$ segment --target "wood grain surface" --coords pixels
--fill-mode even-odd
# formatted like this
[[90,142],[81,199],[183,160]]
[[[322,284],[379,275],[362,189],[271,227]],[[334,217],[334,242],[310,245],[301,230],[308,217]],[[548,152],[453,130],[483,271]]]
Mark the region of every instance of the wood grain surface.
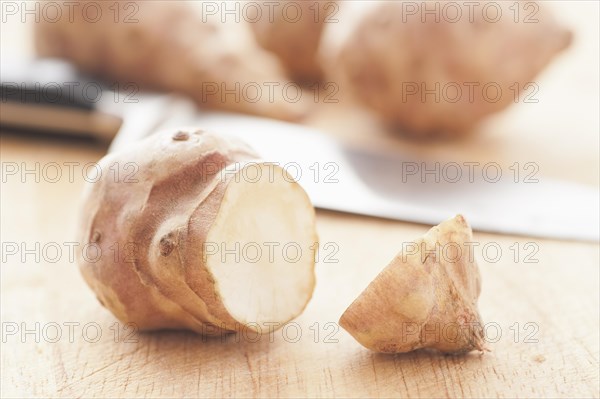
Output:
[[[479,308],[488,327],[490,353],[461,356],[442,356],[422,351],[401,355],[380,355],[365,350],[336,324],[341,313],[405,243],[426,232],[428,226],[318,211],[318,230],[322,243],[333,243],[338,250],[326,263],[322,258],[317,267],[317,288],[307,310],[289,327],[256,340],[252,334],[209,340],[187,332],[139,333],[120,324],[97,301],[68,256],[68,244],[74,240],[84,163],[97,161],[105,150],[85,143],[26,136],[4,132],[0,138],[0,156],[3,166],[13,162],[22,165],[77,162],[72,182],[67,175],[55,182],[3,175],[0,197],[1,241],[32,247],[56,243],[64,252],[54,264],[52,248],[38,260],[32,255],[9,256],[3,247],[1,272],[1,397],[473,397],[599,397],[599,375],[600,253],[598,244],[474,233],[480,244],[496,243],[503,253],[495,263],[476,251],[484,283]],[[576,31],[575,45],[540,76],[539,85],[543,89],[539,104],[519,104],[481,126],[481,131],[468,140],[427,144],[398,140],[379,126],[373,117],[360,110],[322,106],[309,123],[357,145],[399,148],[444,159],[499,162],[503,166],[518,161],[538,162],[541,175],[571,180],[598,187],[599,171],[598,74],[598,2],[573,2],[562,8],[563,17]],[[526,262],[526,243],[534,244],[537,252]],[[515,242],[521,251],[518,259],[514,259]]]

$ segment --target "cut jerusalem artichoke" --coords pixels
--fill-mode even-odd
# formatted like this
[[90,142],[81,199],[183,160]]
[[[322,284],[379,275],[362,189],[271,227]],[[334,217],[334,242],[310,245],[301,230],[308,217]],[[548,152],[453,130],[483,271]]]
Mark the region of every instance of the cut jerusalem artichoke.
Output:
[[[123,322],[133,322],[141,329],[189,329],[205,335],[215,335],[245,328],[262,333],[267,325],[276,328],[300,314],[311,297],[315,283],[314,273],[316,238],[314,209],[303,189],[278,166],[260,161],[255,153],[243,143],[198,130],[185,129],[155,135],[146,139],[133,149],[109,154],[100,161],[101,179],[87,185],[79,234],[80,242],[90,249],[79,257],[80,270],[101,303]],[[114,174],[119,165],[134,165],[137,172],[126,177]],[[283,252],[281,246],[292,242],[300,251]],[[271,251],[263,246],[270,242]]]
[[536,91],[536,83],[531,81],[550,61],[555,55],[570,45],[571,33],[559,26],[545,5],[532,1],[526,3],[527,10],[537,10],[530,21],[523,20],[526,16],[515,22],[515,7],[525,7],[518,2],[476,2],[474,11],[451,2],[452,16],[440,17],[440,12],[425,14],[423,9],[446,8],[446,2],[417,3],[397,1],[384,3],[363,19],[344,46],[339,59],[341,68],[350,88],[360,99],[386,122],[402,129],[403,134],[417,136],[456,136],[468,133],[483,117],[508,107],[518,95],[529,94]]
[[124,3],[84,1],[74,3],[53,3],[55,7],[60,7],[59,19],[42,19],[36,24],[35,42],[39,56],[65,58],[85,72],[125,87],[135,84],[141,89],[160,90],[188,95],[201,106],[269,117],[285,120],[297,120],[305,116],[308,110],[308,103],[302,99],[295,102],[287,101],[283,89],[292,83],[288,81],[283,68],[275,56],[264,50],[256,43],[248,26],[243,24],[222,24],[210,19],[205,20],[193,2],[177,1],[170,2],[134,1]]
[[464,218],[459,215],[434,227],[424,236],[396,257],[349,307],[340,318],[340,325],[365,347],[377,352],[400,353],[428,347],[444,353],[463,353],[475,350],[484,351],[484,330],[477,307],[477,301],[481,288],[479,271],[475,260],[470,258],[465,243],[472,242],[472,232]]

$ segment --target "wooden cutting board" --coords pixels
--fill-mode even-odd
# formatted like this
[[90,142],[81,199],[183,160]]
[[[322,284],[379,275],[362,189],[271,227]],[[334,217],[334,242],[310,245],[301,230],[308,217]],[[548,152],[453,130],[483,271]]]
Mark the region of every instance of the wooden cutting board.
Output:
[[[78,202],[83,183],[81,172],[86,163],[99,160],[103,151],[78,143],[20,136],[4,132],[0,139],[2,165],[46,166],[55,163],[76,162],[73,179],[65,175],[57,182],[7,176],[1,187],[1,242],[48,250],[43,258],[11,256],[2,247],[1,288],[2,341],[1,346],[1,397],[269,397],[522,397],[599,397],[599,244],[475,233],[478,242],[498,246],[503,253],[497,260],[476,251],[484,283],[479,308],[488,327],[490,353],[453,357],[421,352],[393,356],[369,353],[336,324],[345,308],[401,248],[401,244],[426,232],[427,226],[318,211],[318,229],[322,244],[330,243],[317,266],[317,288],[307,310],[287,328],[257,339],[251,335],[208,340],[187,332],[139,333],[119,323],[97,302],[68,255],[68,244],[74,241]],[[356,144],[408,149],[416,153],[448,159],[497,162],[506,167],[516,162],[536,162],[541,175],[562,178],[598,186],[599,171],[598,76],[598,3],[584,2],[565,8],[563,16],[577,30],[576,43],[541,76],[538,83],[543,90],[540,104],[517,104],[501,115],[490,119],[472,139],[449,143],[422,144],[395,139],[364,111],[322,106],[309,123]],[[52,263],[57,245],[63,251],[59,262]]]
[[[2,397],[92,397],[170,397],[261,396],[307,397],[322,396],[362,397],[553,396],[598,396],[599,245],[475,233],[475,238],[483,244],[496,242],[504,252],[497,263],[487,262],[478,253],[483,281],[480,309],[485,322],[489,323],[490,353],[455,357],[423,353],[389,356],[368,352],[336,325],[340,313],[406,242],[428,230],[425,226],[318,211],[318,228],[322,243],[332,243],[338,251],[323,251],[336,263],[321,261],[317,266],[318,285],[311,303],[295,325],[254,342],[252,335],[209,340],[184,332],[137,333],[117,323],[111,314],[102,308],[81,278],[75,264],[68,261],[67,243],[73,241],[81,179],[71,183],[22,183],[11,180],[1,186],[2,242],[26,243],[27,248],[56,242],[65,251],[60,262],[52,263],[54,251],[38,262],[30,255],[24,261],[9,255],[1,270],[2,329]],[[43,141],[2,135],[0,154],[4,163],[93,162],[102,154],[98,151],[72,144]],[[525,263],[525,244],[534,243],[539,250],[532,257],[538,263]],[[519,261],[515,263],[513,245],[522,249]],[[38,336],[23,330],[37,330]]]

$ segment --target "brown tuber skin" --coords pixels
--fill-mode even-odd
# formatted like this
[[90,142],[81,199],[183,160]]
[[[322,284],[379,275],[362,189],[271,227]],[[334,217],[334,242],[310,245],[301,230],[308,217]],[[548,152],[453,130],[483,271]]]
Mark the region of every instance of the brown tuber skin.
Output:
[[[323,72],[318,57],[318,52],[324,27],[335,5],[333,1],[323,2],[317,2],[310,0],[294,1],[286,0],[278,4],[277,12],[269,13],[269,7],[263,4],[261,8],[262,17],[251,25],[258,43],[264,48],[274,53],[279,59],[292,79],[304,83],[311,83],[321,79]],[[292,20],[283,10],[288,5],[285,3],[292,3],[290,14],[298,12],[298,20]]]
[[[504,109],[514,102],[515,91],[522,95],[531,91],[531,87],[526,87],[557,53],[570,45],[571,33],[557,25],[549,10],[542,4],[533,1],[526,4],[539,6],[535,23],[514,22],[513,12],[508,7],[514,7],[513,2],[489,2],[501,8],[502,16],[499,21],[487,22],[481,12],[475,12],[472,21],[464,9],[460,20],[452,22],[442,17],[437,23],[434,15],[429,15],[423,23],[421,14],[409,15],[403,11],[403,2],[385,2],[363,19],[343,48],[339,59],[341,68],[351,90],[362,101],[387,123],[401,129],[403,134],[420,137],[429,136],[460,136],[469,133],[480,120],[486,116]],[[478,2],[479,10],[486,5]],[[502,95],[496,95],[498,85]]]
[[61,8],[61,17],[58,21],[42,19],[36,24],[35,41],[37,51],[40,56],[65,58],[85,72],[112,82],[120,82],[122,88],[135,82],[141,89],[159,90],[178,93],[190,96],[202,107],[245,113],[293,121],[303,118],[308,112],[308,103],[301,101],[293,103],[278,95],[272,99],[265,95],[256,96],[254,91],[243,92],[245,85],[258,85],[265,91],[269,90],[264,84],[279,84],[279,88],[289,83],[284,70],[276,57],[260,47],[253,38],[249,26],[242,24],[225,25],[211,20],[204,21],[197,9],[198,4],[179,1],[170,2],[136,1],[121,4],[119,18],[115,23],[115,2],[91,2],[94,6],[90,10],[100,9],[101,18],[93,23],[81,11],[86,4],[78,3],[78,11],[70,14],[67,5],[58,3]]
[[[408,248],[407,254],[400,253],[369,285],[359,297],[349,306],[340,319],[340,325],[350,333],[357,341],[370,350],[388,353],[401,353],[423,348],[430,348],[444,353],[459,354],[476,350],[485,351],[483,326],[477,307],[481,286],[478,267],[474,260],[470,261],[464,242],[472,242],[472,232],[464,218],[459,215],[429,230],[424,237],[416,241],[414,246]],[[460,248],[463,253],[448,251],[434,251],[434,248],[449,248]]]
[[[280,168],[273,169],[273,182],[265,180],[251,183],[239,178],[246,165],[263,166],[255,152],[242,142],[192,128],[153,135],[128,150],[109,154],[99,162],[103,173],[97,182],[89,183],[85,192],[79,234],[80,244],[99,247],[101,256],[80,256],[78,263],[86,281],[96,294],[100,302],[122,321],[135,323],[141,330],[162,329],[188,329],[206,335],[217,335],[238,330],[246,325],[252,330],[258,330],[252,323],[276,322],[281,325],[300,314],[310,299],[314,286],[314,244],[316,240],[314,209],[302,188],[294,180],[279,178]],[[254,240],[261,242],[275,241],[281,235],[302,245],[303,255],[295,264],[248,262],[243,260],[222,261],[219,255],[209,256],[207,242],[229,241],[227,248],[233,248],[232,244]],[[114,167],[135,165],[136,174],[127,173],[115,176]],[[238,162],[240,169],[227,174],[220,173]],[[277,291],[281,284],[287,284],[284,289]]]

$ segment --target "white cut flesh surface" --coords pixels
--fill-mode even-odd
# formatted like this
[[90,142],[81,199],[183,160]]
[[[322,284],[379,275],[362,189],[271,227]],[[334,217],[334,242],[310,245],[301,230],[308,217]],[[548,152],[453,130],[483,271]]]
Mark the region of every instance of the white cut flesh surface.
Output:
[[212,249],[206,253],[206,266],[214,278],[216,288],[229,314],[242,325],[252,330],[268,332],[269,323],[281,323],[270,328],[277,328],[300,314],[311,297],[315,283],[314,272],[314,261],[317,244],[314,223],[314,210],[306,193],[283,169],[272,164],[253,163],[238,169],[238,173],[231,177],[216,218],[207,236],[206,245]]

